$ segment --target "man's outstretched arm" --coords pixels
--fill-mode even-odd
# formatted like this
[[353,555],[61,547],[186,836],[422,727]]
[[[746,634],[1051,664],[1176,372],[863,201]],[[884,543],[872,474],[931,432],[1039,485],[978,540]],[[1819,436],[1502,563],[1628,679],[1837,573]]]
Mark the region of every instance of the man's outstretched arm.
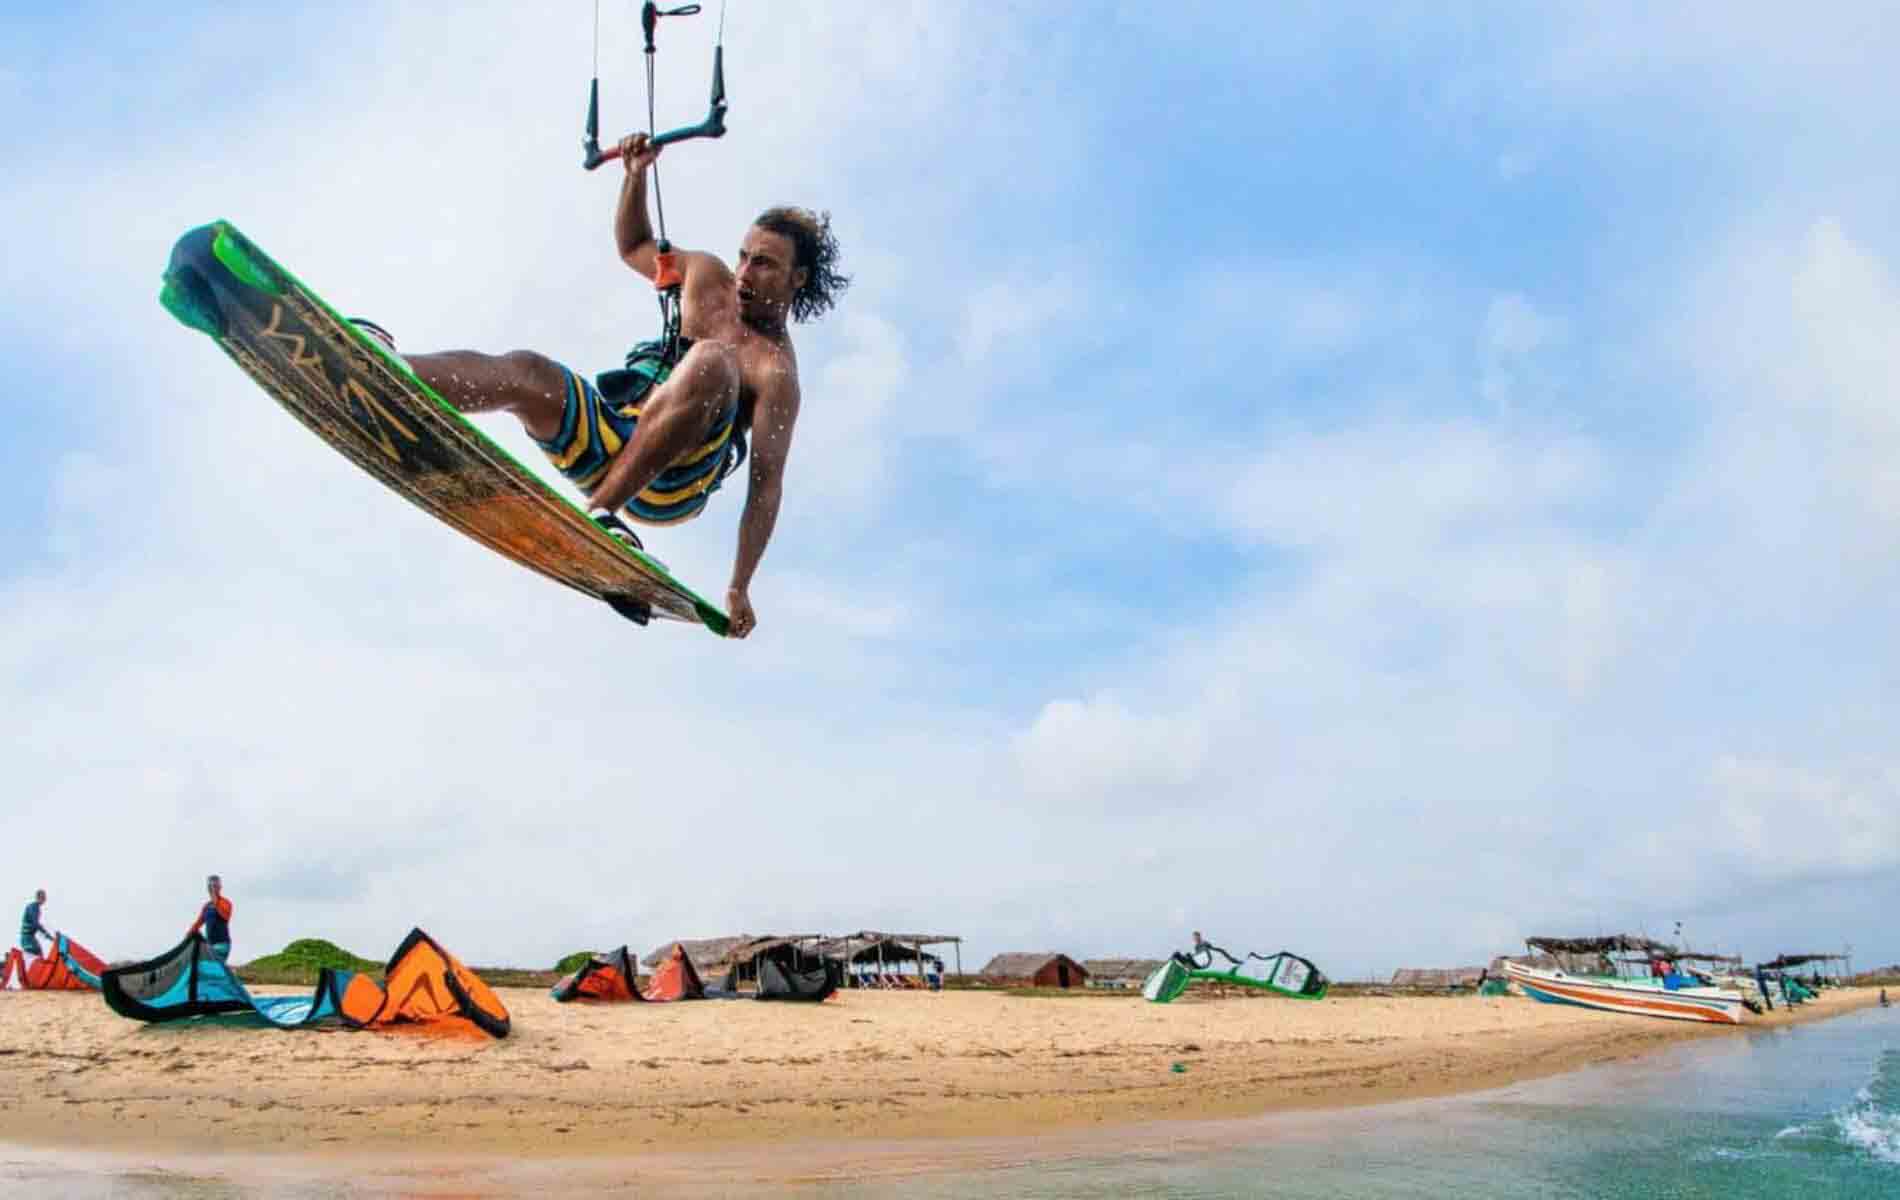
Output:
[[647,134],[633,134],[621,142],[621,158],[625,173],[616,211],[614,227],[619,257],[633,269],[650,280],[657,272],[657,246],[647,204],[647,171],[661,151],[647,147]]
[[776,377],[780,381],[760,394],[755,405],[748,492],[740,522],[735,566],[727,597],[732,636],[745,638],[757,624],[749,597],[749,585],[774,530],[782,498],[785,465],[800,404],[800,395],[795,376],[788,373]]
[[[618,256],[631,268],[648,279],[654,279],[658,271],[658,242],[648,208],[648,169],[657,159],[661,151],[647,148],[647,134],[633,134],[622,140],[621,160],[626,169],[615,215],[614,228]],[[715,267],[719,275],[709,280],[714,287],[725,283],[730,273],[717,256],[698,251],[685,251],[674,245],[682,273],[704,277],[703,267]]]

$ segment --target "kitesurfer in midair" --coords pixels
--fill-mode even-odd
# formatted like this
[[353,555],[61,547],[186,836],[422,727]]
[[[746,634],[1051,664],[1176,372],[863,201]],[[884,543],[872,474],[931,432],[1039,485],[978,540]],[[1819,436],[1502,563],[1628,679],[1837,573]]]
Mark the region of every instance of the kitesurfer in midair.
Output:
[[[746,230],[732,266],[710,252],[673,250],[681,279],[678,337],[640,344],[628,356],[626,369],[606,372],[594,383],[542,354],[527,349],[494,356],[466,350],[403,356],[421,379],[461,412],[509,411],[559,470],[584,491],[591,515],[618,537],[640,544],[618,513],[647,524],[670,524],[696,517],[725,477],[745,461],[751,437],[749,484],[726,601],[734,637],[746,637],[757,624],[749,589],[780,510],[786,462],[801,403],[797,359],[787,325],[816,318],[832,308],[850,280],[837,272],[838,247],[827,216],[791,206],[765,210]],[[623,138],[618,153],[626,171],[613,224],[618,258],[635,271],[658,282],[662,252],[648,212],[648,171],[661,153],[643,133]],[[391,338],[369,322],[358,322],[393,346]]]

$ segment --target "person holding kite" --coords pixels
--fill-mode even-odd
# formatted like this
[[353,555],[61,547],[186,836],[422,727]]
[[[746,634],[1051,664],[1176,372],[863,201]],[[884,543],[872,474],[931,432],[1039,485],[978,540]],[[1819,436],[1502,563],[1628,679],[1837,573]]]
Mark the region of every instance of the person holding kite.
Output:
[[50,940],[56,940],[55,935],[43,926],[41,918],[42,909],[48,897],[45,889],[37,889],[33,900],[26,905],[22,913],[19,944],[22,953],[34,957],[44,957],[38,938],[43,935]]
[[187,931],[187,936],[201,932],[213,955],[221,962],[228,961],[231,945],[230,921],[233,913],[233,903],[222,894],[221,881],[219,875],[209,875],[206,883],[208,898],[197,918]]

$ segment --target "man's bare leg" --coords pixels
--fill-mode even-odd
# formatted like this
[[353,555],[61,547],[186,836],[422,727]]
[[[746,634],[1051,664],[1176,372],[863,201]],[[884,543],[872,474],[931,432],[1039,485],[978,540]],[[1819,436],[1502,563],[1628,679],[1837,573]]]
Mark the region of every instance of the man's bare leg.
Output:
[[403,356],[418,376],[452,406],[462,412],[508,411],[517,417],[529,435],[545,442],[559,435],[564,412],[566,379],[560,366],[539,353],[523,350],[501,355],[489,355],[469,350]]
[[723,343],[701,342],[694,344],[666,379],[645,400],[632,438],[618,454],[590,497],[589,506],[615,511],[651,484],[672,462],[702,443],[739,392],[740,374],[736,355]]

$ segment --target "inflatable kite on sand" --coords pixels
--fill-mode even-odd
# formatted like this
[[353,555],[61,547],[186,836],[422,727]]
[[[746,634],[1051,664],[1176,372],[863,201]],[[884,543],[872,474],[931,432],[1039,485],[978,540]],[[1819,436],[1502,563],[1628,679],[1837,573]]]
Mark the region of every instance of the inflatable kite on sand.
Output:
[[[1201,940],[1196,933],[1196,944],[1192,952],[1177,952],[1155,969],[1144,982],[1143,995],[1149,1002],[1168,1003],[1179,997],[1193,981],[1201,981],[1238,986],[1269,992],[1293,999],[1318,1000],[1326,996],[1330,981],[1311,960],[1285,950],[1272,954],[1248,953],[1243,960],[1220,947]],[[1211,959],[1216,952],[1231,964],[1225,969],[1214,969]]]
[[[753,998],[762,1001],[822,1002],[836,992],[843,982],[844,970],[839,960],[799,954],[792,945],[781,944],[757,956],[754,961],[757,983]],[[723,985],[727,994],[736,996],[738,968],[736,964]]]
[[107,1004],[123,1017],[150,1022],[164,1022],[200,1016],[227,1014],[256,1017],[278,1028],[297,1028],[333,1022],[355,1029],[387,1027],[398,1023],[465,1024],[498,1038],[507,1036],[511,1025],[508,1011],[485,982],[419,928],[412,931],[390,959],[380,983],[365,973],[324,967],[309,996],[253,996],[227,965],[213,956],[203,938],[194,933],[165,954],[148,961],[104,971],[101,988]]
[[611,953],[593,955],[588,962],[556,983],[550,991],[552,998],[559,1002],[582,1000],[613,1002],[667,1002],[705,998],[705,987],[684,948],[676,943],[663,962],[657,966],[644,990],[638,986],[637,964],[624,945]]
[[0,967],[0,990],[15,985],[25,990],[99,990],[100,977],[107,967],[99,958],[63,934],[55,937],[55,954],[28,960],[19,948],[11,949]]
[[[706,989],[684,948],[676,943],[657,967],[644,990],[638,986],[638,966],[625,945],[607,954],[597,954],[555,984],[549,993],[556,1002],[587,1001],[610,1002],[659,1002],[704,998],[739,999],[736,964],[718,989]],[[843,979],[842,966],[833,960],[814,960],[808,955],[800,959],[790,945],[780,945],[756,957],[758,986],[751,998],[768,1001],[821,1002],[837,990]]]
[[560,979],[550,990],[551,997],[558,1002],[570,1002],[575,1000],[609,1002],[636,1002],[646,1000],[638,988],[638,973],[627,946],[623,946],[606,954],[595,954],[577,969]]

